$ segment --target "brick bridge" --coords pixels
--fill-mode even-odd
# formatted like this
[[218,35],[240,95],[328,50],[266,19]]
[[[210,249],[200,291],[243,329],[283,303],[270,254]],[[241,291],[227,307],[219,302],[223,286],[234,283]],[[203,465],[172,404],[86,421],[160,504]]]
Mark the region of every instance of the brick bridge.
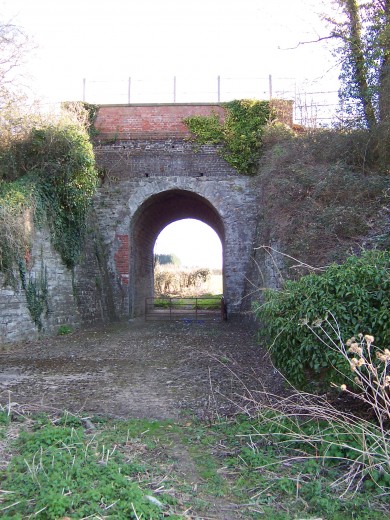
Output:
[[224,108],[215,104],[161,104],[157,105],[100,105],[95,125],[99,133],[95,151],[98,164],[104,173],[102,185],[96,198],[96,212],[99,226],[104,241],[115,312],[118,317],[138,316],[143,314],[145,297],[153,296],[153,248],[159,233],[169,224],[180,219],[193,218],[202,221],[215,230],[221,240],[223,252],[223,287],[229,313],[235,313],[241,311],[246,289],[246,277],[253,249],[258,207],[255,179],[240,175],[221,158],[216,147],[207,145],[198,146],[190,142],[188,129],[183,123],[184,118],[193,115],[206,115],[217,113],[224,117]]

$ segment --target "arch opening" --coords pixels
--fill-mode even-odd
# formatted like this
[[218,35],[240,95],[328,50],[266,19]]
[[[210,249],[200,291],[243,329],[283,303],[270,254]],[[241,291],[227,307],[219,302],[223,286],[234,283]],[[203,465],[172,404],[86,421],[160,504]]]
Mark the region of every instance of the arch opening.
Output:
[[174,222],[165,227],[158,236],[154,248],[154,297],[173,295],[185,297],[218,296],[222,295],[222,244],[216,232],[208,225],[198,220],[192,219],[183,219]]
[[[209,201],[196,193],[184,190],[175,189],[153,195],[142,204],[132,218],[130,228],[130,249],[129,286],[129,313],[131,317],[144,315],[145,298],[154,296],[154,246],[157,238],[163,229],[175,221],[186,219],[196,219],[211,227],[217,234],[222,246],[222,259],[225,242],[225,232],[222,219],[217,211]],[[222,261],[222,273],[224,278],[223,259]]]

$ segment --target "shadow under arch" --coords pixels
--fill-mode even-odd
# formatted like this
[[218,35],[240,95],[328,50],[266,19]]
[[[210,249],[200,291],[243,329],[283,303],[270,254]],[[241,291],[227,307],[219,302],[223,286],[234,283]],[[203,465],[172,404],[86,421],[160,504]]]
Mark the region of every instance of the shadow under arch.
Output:
[[[149,197],[136,211],[130,222],[129,281],[129,311],[130,317],[143,316],[145,307],[145,298],[154,296],[153,279],[153,271],[154,267],[153,252],[155,241],[162,230],[168,225],[178,220],[192,218],[203,222],[211,227],[217,234],[221,241],[224,259],[225,232],[223,221],[216,209],[207,199],[191,191],[176,189],[172,189]],[[224,280],[224,267],[222,269]]]

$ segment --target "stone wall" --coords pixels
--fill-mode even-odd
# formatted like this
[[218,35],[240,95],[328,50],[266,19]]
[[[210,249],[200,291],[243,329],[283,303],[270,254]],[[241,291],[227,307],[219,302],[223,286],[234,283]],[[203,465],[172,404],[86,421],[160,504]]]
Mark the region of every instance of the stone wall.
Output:
[[72,283],[72,273],[63,265],[57,252],[52,249],[48,232],[44,230],[35,230],[28,269],[25,274],[26,286],[36,284],[38,291],[42,292],[42,287],[46,286],[47,294],[45,309],[41,316],[42,330],[34,321],[29,310],[25,291],[22,287],[19,273],[15,269],[15,282],[12,286],[6,283],[4,275],[0,275],[0,343],[30,339],[35,339],[42,333],[52,334],[56,333],[61,325],[68,325],[76,328],[80,323],[80,316],[73,292]]
[[115,318],[111,301],[104,255],[92,214],[84,246],[82,259],[74,272],[65,267],[59,255],[52,247],[49,232],[45,229],[33,230],[32,245],[28,266],[25,275],[26,286],[33,284],[37,286],[36,290],[42,293],[42,287],[46,287],[47,295],[43,312],[39,318],[40,323],[35,322],[30,311],[25,290],[23,289],[19,272],[15,268],[13,284],[8,283],[4,275],[0,273],[0,344],[14,341],[31,340],[37,339],[41,335],[50,335],[57,334],[62,324],[74,329],[83,324],[101,323]]
[[[170,222],[182,218],[196,218],[202,208],[188,205],[188,214],[181,207],[181,197],[194,198],[194,193],[200,197],[200,206],[206,201],[214,208],[223,224],[225,234],[223,238],[224,260],[224,275],[225,297],[231,312],[239,312],[244,295],[245,275],[247,271],[249,259],[252,251],[257,209],[255,192],[252,179],[244,178],[193,178],[172,176],[159,179],[129,179],[118,184],[105,186],[99,192],[96,202],[96,210],[108,257],[108,264],[116,311],[120,317],[129,316],[132,294],[136,285],[141,283],[139,275],[129,280],[132,259],[129,249],[132,244],[133,255],[139,254],[139,249],[145,248],[145,256],[141,261],[145,270],[152,259],[152,246],[160,231]],[[147,223],[141,231],[142,221],[135,221],[136,229],[132,228],[132,223],[139,209],[156,196],[162,197],[162,202],[171,205],[168,222],[161,213],[156,212],[153,225]],[[143,302],[136,301],[137,313]],[[205,222],[215,227],[209,219]],[[172,201],[168,200],[172,192]],[[144,295],[153,296],[153,292]],[[154,211],[152,205],[149,212]]]

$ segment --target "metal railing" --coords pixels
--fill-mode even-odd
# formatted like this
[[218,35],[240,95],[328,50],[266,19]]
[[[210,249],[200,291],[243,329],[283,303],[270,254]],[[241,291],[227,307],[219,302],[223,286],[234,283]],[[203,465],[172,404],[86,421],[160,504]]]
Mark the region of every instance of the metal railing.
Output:
[[226,319],[226,307],[224,298],[218,297],[191,297],[187,298],[175,297],[150,297],[145,299],[145,320],[178,321],[193,321],[197,322],[209,320],[222,320]]
[[126,104],[149,103],[223,102],[243,98],[294,100],[294,122],[305,126],[312,127],[330,124],[334,119],[338,105],[337,85],[332,84],[332,88],[326,84],[322,85],[299,84],[293,77],[274,77],[269,74],[261,77],[228,77],[219,75],[206,77],[167,76],[163,77],[130,77],[103,79],[84,78],[82,82],[82,99],[87,102],[100,104],[111,103],[122,103]]

